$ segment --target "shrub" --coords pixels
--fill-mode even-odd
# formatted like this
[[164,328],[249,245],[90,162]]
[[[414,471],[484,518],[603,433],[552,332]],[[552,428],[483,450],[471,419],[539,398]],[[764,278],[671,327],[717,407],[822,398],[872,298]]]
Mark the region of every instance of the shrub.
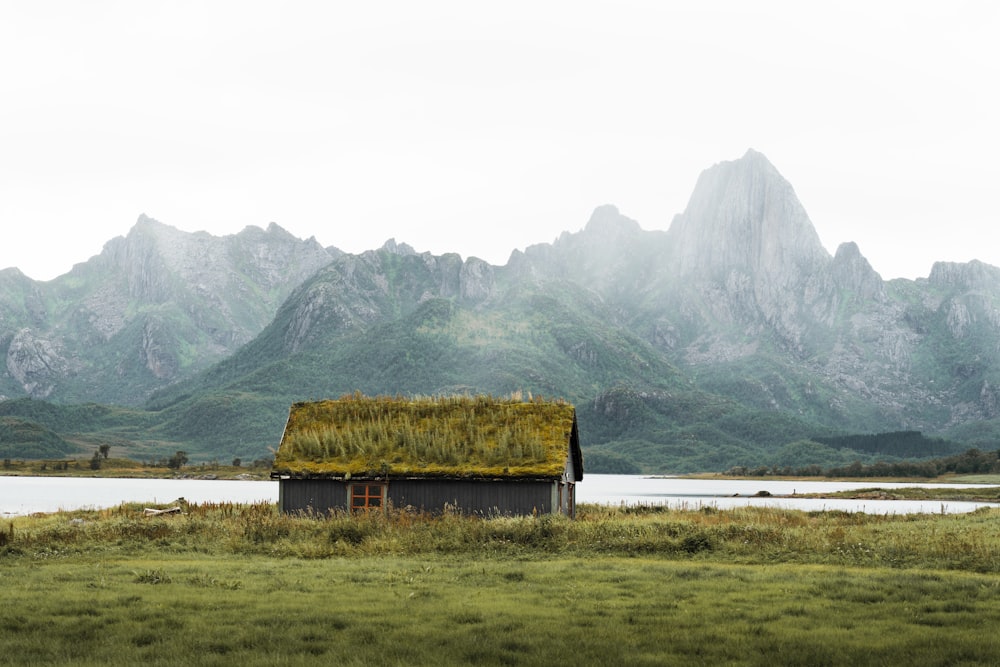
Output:
[[148,570],[135,573],[135,583],[158,584],[172,583],[172,578],[162,570],[157,569],[155,570]]
[[167,462],[167,466],[171,469],[178,470],[189,461],[185,451],[178,450],[173,456],[171,456]]
[[705,534],[689,535],[683,538],[680,544],[681,551],[689,554],[693,554],[705,551],[710,551],[714,548],[711,541]]

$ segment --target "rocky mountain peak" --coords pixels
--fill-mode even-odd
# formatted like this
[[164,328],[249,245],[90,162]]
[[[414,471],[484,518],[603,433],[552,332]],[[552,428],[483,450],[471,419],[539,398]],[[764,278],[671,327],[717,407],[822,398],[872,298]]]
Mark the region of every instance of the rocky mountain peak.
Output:
[[595,209],[584,229],[584,233],[589,237],[597,237],[605,239],[613,239],[625,235],[634,234],[641,231],[639,223],[621,214],[618,208],[612,205],[602,205]]
[[274,236],[279,235],[285,237],[290,237],[294,238],[289,232],[282,227],[276,223],[272,221],[268,225],[266,229],[267,234]]
[[761,153],[751,150],[738,160],[718,163],[701,174],[684,212],[673,219],[669,232],[673,253],[674,269],[681,275],[696,274],[724,281],[732,271],[764,277],[780,284],[792,284],[806,274],[829,262],[830,258],[792,187]]
[[315,236],[311,236],[303,241],[275,222],[270,222],[265,229],[252,225],[245,227],[236,237],[249,237],[261,243],[269,245],[279,245],[283,247],[295,247],[298,252],[303,247],[307,248],[310,254],[317,253],[327,255],[330,259],[343,253],[334,247],[324,248],[317,240]]
[[646,254],[645,250],[651,248],[649,233],[643,231],[637,222],[620,213],[614,205],[604,205],[596,208],[584,228],[576,233],[564,232],[551,244],[538,244],[527,247],[523,254],[515,252],[508,263],[518,274],[528,270],[535,276],[585,277],[590,280],[592,288],[601,282],[601,276],[615,273],[624,263],[633,264],[637,259],[637,254]]
[[31,396],[64,399],[84,395],[92,401],[95,385],[118,401],[136,402],[147,392],[231,353],[262,330],[290,291],[333,259],[315,239],[302,242],[274,223],[265,230],[251,225],[236,234],[218,237],[205,232],[187,233],[142,213],[127,234],[108,241],[99,255],[75,266],[70,273],[44,284],[17,278],[19,271],[0,274],[0,357],[7,372],[0,374],[0,392],[9,393],[12,388]]
[[9,267],[7,268],[0,269],[0,280],[27,282],[31,280],[17,267]]
[[418,253],[409,245],[405,243],[397,243],[395,238],[389,238],[383,245],[381,249],[393,254],[404,256],[414,255]]
[[1000,284],[1000,268],[982,262],[977,259],[966,263],[942,262],[935,262],[928,278],[929,283],[936,286],[969,290],[976,290],[985,288],[994,289]]
[[839,246],[830,265],[830,272],[838,289],[848,289],[865,299],[883,300],[885,296],[884,282],[868,261],[861,253],[856,243],[847,241]]
[[483,260],[471,256],[462,264],[459,274],[460,293],[463,300],[480,301],[492,296],[495,286],[495,277],[493,267]]

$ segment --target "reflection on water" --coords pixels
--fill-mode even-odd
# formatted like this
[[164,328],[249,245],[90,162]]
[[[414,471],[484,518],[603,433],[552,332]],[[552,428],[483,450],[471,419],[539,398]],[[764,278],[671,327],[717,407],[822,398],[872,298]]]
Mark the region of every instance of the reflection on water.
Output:
[[[657,504],[679,509],[726,508],[750,506],[763,506],[813,511],[836,510],[851,512],[902,514],[913,513],[958,513],[971,511],[979,507],[996,505],[988,503],[895,500],[786,498],[792,494],[821,493],[877,487],[885,489],[908,487],[978,487],[987,485],[963,484],[956,485],[901,483],[758,480],[721,480],[658,478],[629,475],[587,475],[577,486],[577,502],[616,505]],[[63,510],[112,507],[125,502],[149,503],[169,503],[182,497],[191,502],[278,502],[278,483],[273,481],[71,478],[43,477],[0,477],[0,515],[16,515]],[[766,497],[758,496],[761,491],[771,495]]]

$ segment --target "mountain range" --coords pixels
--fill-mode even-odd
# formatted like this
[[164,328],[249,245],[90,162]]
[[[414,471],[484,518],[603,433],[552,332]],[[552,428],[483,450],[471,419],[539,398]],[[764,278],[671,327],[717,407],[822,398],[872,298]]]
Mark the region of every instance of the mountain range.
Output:
[[181,448],[202,459],[263,456],[277,443],[291,402],[360,391],[374,394],[519,393],[568,398],[576,404],[584,450],[593,471],[680,472],[760,465],[840,464],[862,456],[818,441],[837,435],[918,430],[959,447],[996,448],[1000,423],[1000,269],[981,263],[936,263],[927,279],[883,281],[854,243],[844,243],[830,256],[791,186],[763,155],[751,150],[738,160],[718,163],[701,174],[687,206],[665,231],[646,231],[611,205],[598,207],[582,230],[513,253],[503,267],[455,254],[431,255],[392,240],[380,248],[353,255],[295,238],[274,224],[224,237],[184,233],[142,215],[127,236],[107,242],[102,253],[50,282],[33,282],[14,268],[0,272],[0,399],[0,454],[59,456],[107,442],[124,455],[152,457]]

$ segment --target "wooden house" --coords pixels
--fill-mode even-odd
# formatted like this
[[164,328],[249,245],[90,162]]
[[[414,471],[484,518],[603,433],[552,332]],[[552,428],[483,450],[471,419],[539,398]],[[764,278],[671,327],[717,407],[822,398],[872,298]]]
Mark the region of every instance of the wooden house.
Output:
[[557,513],[575,516],[575,483],[583,478],[583,465],[574,406],[562,401],[525,401],[481,396],[414,399],[354,395],[333,400],[292,404],[271,476],[279,481],[279,506],[285,512],[346,510],[352,512],[391,507],[433,512],[452,511],[488,516]]

